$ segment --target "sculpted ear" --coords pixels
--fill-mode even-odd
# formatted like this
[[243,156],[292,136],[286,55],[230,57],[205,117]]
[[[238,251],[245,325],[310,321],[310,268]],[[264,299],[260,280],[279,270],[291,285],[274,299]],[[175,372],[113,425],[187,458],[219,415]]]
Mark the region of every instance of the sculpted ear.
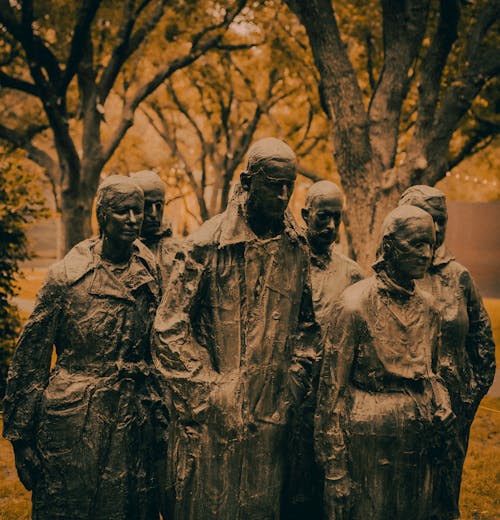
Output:
[[240,175],[240,180],[242,188],[246,191],[249,191],[251,183],[251,174],[245,171],[242,171]]
[[301,213],[303,219],[306,224],[308,224],[309,218],[309,209],[307,208],[302,208]]

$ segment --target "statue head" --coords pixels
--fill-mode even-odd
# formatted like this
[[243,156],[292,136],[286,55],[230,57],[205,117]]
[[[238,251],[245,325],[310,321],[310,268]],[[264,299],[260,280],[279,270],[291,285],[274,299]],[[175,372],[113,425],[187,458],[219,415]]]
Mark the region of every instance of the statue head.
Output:
[[130,174],[130,178],[138,184],[144,193],[144,218],[141,230],[141,238],[150,239],[157,235],[160,231],[162,223],[165,202],[166,186],[164,182],[156,172],[148,170],[144,170]]
[[302,216],[307,226],[306,232],[311,249],[316,253],[324,253],[328,252],[331,245],[337,237],[338,231],[342,216],[343,202],[343,196],[341,191],[337,184],[326,180],[314,183],[308,190],[306,194],[305,205],[302,211]]
[[418,279],[424,276],[430,264],[435,243],[435,233],[433,220],[427,212],[417,207],[406,205],[402,205],[391,211],[383,221],[377,261],[373,266],[376,271],[383,270],[400,285],[404,287],[411,285],[413,279]]
[[131,178],[119,175],[111,175],[103,180],[97,189],[96,210],[100,236],[114,244],[132,243],[139,235],[143,219],[144,197],[142,190]]
[[410,205],[418,207],[428,212],[431,216],[434,222],[436,234],[436,242],[435,247],[437,248],[443,244],[445,238],[448,215],[447,213],[446,198],[443,192],[435,188],[425,185],[414,185],[407,189],[402,195],[398,204],[399,206],[404,205]]
[[289,146],[282,141],[274,138],[266,138],[258,141],[252,145],[248,152],[246,169],[240,176],[242,189],[247,192],[246,206],[248,219],[258,227],[269,228],[278,228],[283,226],[284,214],[294,188],[297,166],[296,156]]

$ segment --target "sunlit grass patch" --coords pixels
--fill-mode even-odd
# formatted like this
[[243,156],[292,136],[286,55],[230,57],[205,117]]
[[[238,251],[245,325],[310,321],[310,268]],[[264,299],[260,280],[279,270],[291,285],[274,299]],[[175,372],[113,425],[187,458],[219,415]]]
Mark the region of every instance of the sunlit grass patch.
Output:
[[481,404],[472,427],[467,457],[465,462],[461,492],[461,504],[462,518],[466,520],[495,520],[499,518],[500,512],[500,398],[490,398],[486,397]]

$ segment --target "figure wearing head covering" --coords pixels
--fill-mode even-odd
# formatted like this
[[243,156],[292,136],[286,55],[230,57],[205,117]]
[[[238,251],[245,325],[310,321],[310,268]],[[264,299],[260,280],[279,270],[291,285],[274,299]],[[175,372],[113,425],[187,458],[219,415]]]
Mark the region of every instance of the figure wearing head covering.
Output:
[[[128,177],[110,176],[98,187],[96,208],[101,237],[80,242],[59,262],[51,267],[18,343],[9,372],[4,413],[4,436],[13,443],[19,477],[26,488],[33,491],[32,518],[51,520],[57,518],[122,520],[126,518],[150,520],[159,517],[157,503],[156,453],[165,446],[157,443],[153,421],[163,410],[151,356],[149,335],[160,292],[158,269],[152,253],[137,240],[143,217],[144,196],[142,190]],[[50,369],[53,347],[58,355],[55,366]]]
[[[342,217],[343,203],[343,196],[339,187],[331,181],[321,181],[311,185],[307,191],[302,216],[306,224],[306,235],[310,251],[312,292],[315,315],[324,335],[330,322],[335,303],[345,288],[363,278],[362,269],[353,261],[332,248],[337,237]],[[294,419],[289,451],[290,467],[287,485],[287,509],[285,515],[286,519],[321,518],[322,475],[315,463],[313,444],[313,421],[316,393],[312,391]],[[317,388],[317,372],[315,378],[310,387]]]
[[417,185],[411,187],[404,192],[399,203],[402,208],[409,204],[425,210],[433,219],[436,232],[436,245],[431,266],[419,285],[434,296],[438,307],[442,315],[442,346],[440,360],[440,373],[450,394],[453,409],[458,418],[456,435],[450,437],[447,449],[441,452],[441,469],[436,487],[435,505],[441,519],[459,518],[459,496],[462,472],[468,444],[470,429],[477,407],[491,385],[495,374],[495,348],[489,319],[477,289],[468,270],[454,260],[444,244],[447,219],[447,212],[445,194],[438,189],[423,185]]
[[166,189],[166,185],[156,172],[148,170],[144,170],[130,174],[130,178],[143,190],[145,202],[144,207],[144,221],[141,230],[140,239],[155,255],[162,271],[164,288],[166,286],[173,266],[175,255],[182,245],[182,240],[173,237],[170,223],[164,219],[164,212]]
[[429,215],[419,208],[407,206],[392,211],[383,222],[375,275],[352,285],[343,292],[337,304],[326,344],[321,371],[315,420],[315,450],[324,471],[324,502],[326,518],[345,520],[428,519],[432,517],[433,450],[454,420],[447,392],[435,371],[439,342],[439,316],[429,295],[416,287],[415,280],[424,276],[431,260],[435,239],[433,222]]
[[276,139],[265,139],[255,143],[249,150],[246,170],[240,175],[241,183],[225,211],[209,220],[190,236],[184,249],[185,261],[176,264],[166,296],[160,306],[155,323],[154,350],[155,360],[170,387],[174,407],[169,439],[169,464],[172,474],[167,483],[167,492],[173,496],[170,517],[175,520],[201,518],[205,520],[261,518],[279,518],[286,462],[286,435],[292,409],[299,405],[308,383],[307,375],[316,356],[319,342],[319,327],[315,324],[310,291],[308,254],[305,240],[286,209],[296,175],[296,157],[285,143]]

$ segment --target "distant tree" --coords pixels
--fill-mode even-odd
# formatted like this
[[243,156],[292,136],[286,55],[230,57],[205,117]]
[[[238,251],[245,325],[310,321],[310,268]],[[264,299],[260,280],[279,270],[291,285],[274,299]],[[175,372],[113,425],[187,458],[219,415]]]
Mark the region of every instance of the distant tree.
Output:
[[[290,14],[277,2],[268,2],[254,10],[243,30],[252,34],[256,43],[251,45],[232,46],[231,51],[207,54],[199,59],[196,64],[182,71],[166,81],[164,89],[160,89],[141,107],[153,127],[166,144],[172,159],[173,170],[178,172],[178,185],[185,193],[194,193],[198,206],[199,221],[203,221],[225,209],[232,181],[244,165],[244,158],[252,141],[260,136],[275,135],[292,144],[300,160],[308,158],[329,140],[328,122],[321,111],[317,94],[314,65],[306,47],[298,44],[293,31],[301,26],[295,21],[295,28],[290,27]],[[329,174],[323,163],[323,171],[301,165],[301,173],[315,181]]]
[[[42,166],[56,189],[62,216],[65,251],[91,234],[91,210],[101,172],[133,124],[135,111],[163,82],[177,71],[189,66],[210,50],[224,44],[224,35],[244,6],[245,0],[226,1],[162,0],[125,0],[119,3],[108,0],[81,0],[74,2],[58,0],[0,0],[0,84],[6,97],[11,101],[9,109],[0,113],[0,138],[14,147],[25,150],[29,159]],[[44,148],[36,143],[41,131],[50,137],[52,147]],[[114,118],[111,108],[112,102],[121,104],[120,113]],[[23,114],[23,122],[14,116]]]
[[499,112],[492,99],[498,99],[498,75],[500,67],[499,36],[500,0],[480,0],[473,2],[458,0],[382,0],[378,2],[315,0],[305,2],[285,0],[305,27],[320,79],[319,84],[323,107],[331,122],[335,161],[348,201],[348,210],[354,251],[360,263],[367,265],[373,259],[374,243],[382,219],[395,204],[401,192],[409,186],[418,183],[433,185],[445,176],[447,171],[472,154],[488,145],[498,133],[498,118],[488,117],[485,112]]
[[16,278],[19,273],[21,261],[31,258],[25,233],[26,225],[48,214],[41,193],[34,188],[33,179],[14,162],[5,160],[0,160],[0,398],[4,396],[6,375],[12,354],[20,328],[20,317],[16,306],[11,304],[11,298],[17,294]]

